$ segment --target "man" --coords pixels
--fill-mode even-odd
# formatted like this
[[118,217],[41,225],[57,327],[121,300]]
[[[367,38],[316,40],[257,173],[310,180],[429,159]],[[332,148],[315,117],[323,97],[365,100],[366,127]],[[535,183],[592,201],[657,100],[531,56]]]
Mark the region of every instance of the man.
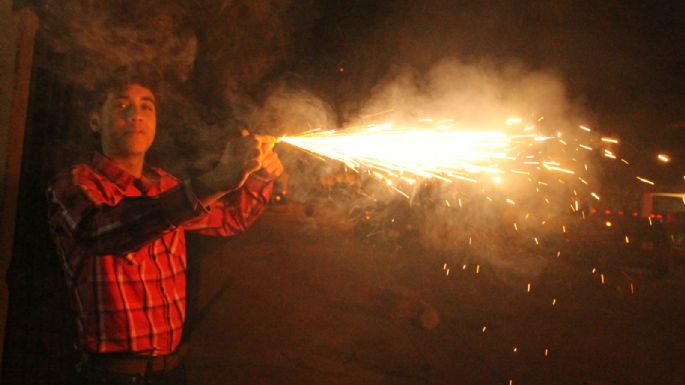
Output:
[[75,310],[83,359],[79,366],[79,381],[86,384],[184,384],[185,376],[178,350],[185,316],[185,279],[186,257],[184,231],[196,231],[207,235],[229,236],[246,229],[259,217],[270,197],[273,179],[283,172],[283,166],[273,148],[273,137],[246,134],[229,141],[217,166],[211,171],[192,179],[180,181],[160,168],[149,167],[145,162],[145,155],[154,141],[156,130],[156,99],[152,84],[140,78],[122,77],[109,82],[103,89],[104,100],[90,118],[91,129],[100,135],[101,152],[95,152],[91,163],[77,165],[59,175],[48,188],[50,228],[58,249]]

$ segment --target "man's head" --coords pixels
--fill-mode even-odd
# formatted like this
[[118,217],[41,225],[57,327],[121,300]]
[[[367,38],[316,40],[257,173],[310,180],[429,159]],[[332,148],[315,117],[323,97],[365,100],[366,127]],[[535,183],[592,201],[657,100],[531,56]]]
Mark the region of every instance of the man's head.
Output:
[[150,148],[154,140],[156,132],[156,118],[157,102],[154,90],[156,83],[147,77],[136,74],[132,76],[127,72],[115,73],[110,80],[100,86],[94,101],[96,104],[91,113],[89,122],[91,130],[99,134],[101,149],[104,154],[111,157],[143,156]]

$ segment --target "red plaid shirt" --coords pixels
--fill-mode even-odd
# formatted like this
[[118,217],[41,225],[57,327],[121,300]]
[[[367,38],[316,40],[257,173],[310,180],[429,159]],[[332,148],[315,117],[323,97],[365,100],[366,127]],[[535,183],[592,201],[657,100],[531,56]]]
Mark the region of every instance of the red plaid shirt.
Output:
[[180,342],[185,313],[185,274],[186,266],[185,231],[198,231],[206,235],[229,236],[245,230],[259,217],[270,197],[273,184],[253,176],[248,179],[244,187],[206,208],[201,206],[188,182],[182,182],[159,168],[146,168],[142,178],[136,179],[103,155],[95,154],[91,164],[80,164],[59,175],[48,189],[50,227],[58,249],[77,313],[79,330],[83,349],[93,352],[132,352],[149,355],[163,355],[174,351]]

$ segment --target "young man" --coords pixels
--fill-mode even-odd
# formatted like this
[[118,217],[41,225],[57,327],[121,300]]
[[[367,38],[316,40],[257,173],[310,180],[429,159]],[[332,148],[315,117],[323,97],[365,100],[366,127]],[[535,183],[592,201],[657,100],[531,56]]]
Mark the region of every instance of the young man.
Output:
[[156,102],[154,90],[146,81],[132,78],[116,79],[103,89],[104,101],[91,117],[91,129],[100,135],[101,152],[96,152],[89,164],[79,164],[59,175],[48,188],[50,227],[58,249],[78,320],[79,345],[84,357],[79,367],[79,382],[87,384],[184,384],[185,378],[178,351],[185,314],[185,279],[186,257],[184,231],[193,231],[216,236],[229,236],[247,229],[261,214],[270,197],[273,179],[283,172],[283,167],[276,153],[272,151],[274,139],[266,136],[246,135],[229,141],[216,168],[196,178],[180,181],[160,168],[149,167],[145,162],[145,155],[154,141],[156,129]]

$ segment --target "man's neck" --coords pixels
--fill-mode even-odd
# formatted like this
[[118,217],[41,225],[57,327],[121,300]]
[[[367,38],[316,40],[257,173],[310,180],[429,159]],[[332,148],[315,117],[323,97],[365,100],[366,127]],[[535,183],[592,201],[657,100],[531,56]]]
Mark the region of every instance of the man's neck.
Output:
[[123,156],[117,155],[105,154],[112,160],[122,169],[126,171],[130,174],[136,178],[140,178],[142,175],[145,156],[144,155],[133,155]]

